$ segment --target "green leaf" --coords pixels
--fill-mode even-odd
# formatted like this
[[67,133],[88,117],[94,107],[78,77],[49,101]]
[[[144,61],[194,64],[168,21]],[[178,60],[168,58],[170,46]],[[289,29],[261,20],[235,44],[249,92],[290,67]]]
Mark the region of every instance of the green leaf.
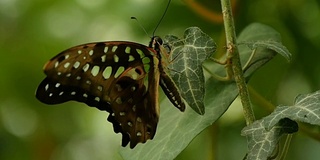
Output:
[[309,94],[305,94],[297,96],[293,106],[278,106],[269,116],[265,118],[265,125],[267,129],[269,129],[273,127],[278,121],[284,118],[288,118],[292,120],[308,123],[314,125],[319,125],[320,127],[320,91],[316,91],[316,92]]
[[249,57],[242,57],[241,61],[242,65],[246,64],[250,56],[255,52],[253,59],[250,62],[245,69],[245,74],[250,74],[259,68],[271,59],[278,53],[282,55],[289,61],[291,58],[291,54],[281,42],[281,35],[276,31],[272,28],[266,25],[258,23],[253,23],[246,27],[244,31],[242,31],[237,40],[239,49],[241,54]]
[[[148,141],[144,144],[138,144],[134,149],[126,148],[121,148],[121,154],[124,159],[134,159],[147,160],[151,159],[155,160],[162,159],[174,159],[200,132],[213,123],[225,112],[237,96],[238,92],[236,84],[232,81],[226,82],[219,81],[211,77],[206,78],[205,90],[206,88],[204,103],[206,113],[201,116],[189,108],[183,113],[178,110],[165,98],[160,101],[160,117],[156,135],[153,140]],[[262,49],[252,60],[251,64],[244,72],[245,77],[248,78],[256,70],[271,59],[273,58],[274,52],[267,49]],[[225,72],[224,66],[216,64],[211,61],[207,61],[203,65],[213,73],[220,74]],[[244,33],[251,33],[246,30],[250,29],[253,26],[257,25],[263,30],[267,28],[268,34],[261,38],[269,37],[270,39],[274,39],[278,33],[266,26],[258,24],[253,24],[244,29]],[[240,55],[242,62],[244,63],[249,60],[252,50],[244,45],[243,47],[239,47]],[[240,34],[239,40],[247,40],[246,37],[253,37],[250,39],[258,39],[259,36],[250,35]]]
[[[266,25],[258,23],[252,23],[243,30],[240,34],[238,39],[238,43],[241,44],[248,44],[246,45],[238,45],[239,50],[241,55],[242,54],[249,56],[241,58],[241,63],[242,65],[246,64],[250,56],[255,52],[254,56],[253,57],[250,62],[244,70],[245,70],[245,77],[249,76],[247,75],[246,74],[251,74],[259,68],[266,63],[276,55],[275,49],[273,49],[277,47],[271,47],[274,45],[268,44],[272,42],[273,42],[280,46],[281,44],[281,36],[277,31],[270,27]],[[285,56],[289,60],[291,56],[290,52],[286,52]],[[258,46],[263,42],[263,43],[267,44],[263,46],[262,45]],[[283,49],[284,50],[288,51],[286,50],[288,49]]]
[[266,130],[265,126],[264,125],[265,119],[255,121],[254,123],[249,126],[245,127],[242,131],[242,136],[247,136],[248,140],[248,145],[249,151],[247,155],[247,159],[250,160],[254,160],[258,159],[261,160],[266,159],[271,156],[279,141],[282,136],[282,135],[295,132],[298,130],[298,125],[296,122],[286,118],[285,119],[281,119],[271,130]]
[[265,158],[270,156],[275,148],[279,140],[284,133],[295,133],[298,129],[297,123],[294,121],[298,121],[320,126],[320,90],[310,94],[298,95],[293,106],[279,106],[269,115],[260,120],[256,121],[251,125],[244,128],[241,135],[248,136],[248,146],[249,150],[248,155],[248,159],[260,159]]
[[[258,69],[274,57],[277,53],[272,49],[265,47],[260,47],[262,46],[255,48],[249,46],[251,45],[243,45],[246,43],[251,43],[268,41],[277,42],[281,44],[281,35],[276,31],[272,28],[266,25],[258,23],[253,23],[249,25],[238,35],[237,42],[239,43],[238,47],[240,55],[241,61],[243,68],[245,64],[247,64],[245,68],[244,69],[244,75],[247,79],[251,75]],[[205,63],[204,61],[204,66],[210,70],[210,72],[214,72],[221,76],[225,76],[225,70],[221,69],[221,65],[214,63],[210,61],[206,61]],[[249,63],[248,62],[248,61],[254,52],[255,53],[253,57],[251,59]]]
[[285,46],[283,46],[281,42],[270,40],[261,40],[263,41],[247,42],[243,42],[240,44],[244,44],[246,45],[253,50],[259,47],[267,48],[272,50],[278,53],[284,57],[289,61],[291,60],[291,54]]
[[216,49],[216,45],[212,38],[203,32],[197,27],[191,27],[185,30],[184,39],[178,39],[177,37],[170,35],[165,36],[164,40],[167,45],[171,48],[171,58],[174,61],[168,66],[171,70],[170,75],[174,81],[177,85],[181,92],[182,96],[190,107],[195,111],[201,115],[205,114],[204,101],[205,89],[204,87],[205,83],[202,66],[203,61],[207,59],[214,53]]

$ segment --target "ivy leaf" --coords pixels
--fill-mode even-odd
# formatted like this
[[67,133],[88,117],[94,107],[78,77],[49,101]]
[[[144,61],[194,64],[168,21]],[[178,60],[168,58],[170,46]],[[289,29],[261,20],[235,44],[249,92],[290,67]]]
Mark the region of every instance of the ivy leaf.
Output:
[[265,127],[268,129],[272,128],[278,121],[284,118],[288,118],[292,120],[308,123],[314,125],[319,125],[320,127],[320,91],[317,91],[313,93],[300,95],[296,97],[295,101],[293,106],[278,106],[266,119],[264,123]]
[[239,36],[238,40],[238,47],[241,54],[246,56],[241,56],[241,61],[242,65],[246,64],[250,56],[255,52],[254,56],[250,62],[244,70],[245,77],[246,77],[253,72],[259,68],[271,59],[278,53],[285,57],[289,61],[291,58],[291,54],[286,47],[282,45],[281,40],[281,35],[276,31],[272,28],[266,25],[258,23],[253,23],[246,28]]
[[264,118],[255,122],[251,125],[244,128],[241,135],[248,136],[248,146],[249,150],[248,155],[248,159],[262,159],[270,156],[275,148],[279,140],[284,133],[295,133],[298,129],[297,123],[294,121],[298,121],[320,126],[320,91],[315,91],[317,92],[297,96],[293,106],[278,106],[271,114]]
[[[151,159],[155,160],[164,159],[174,159],[200,132],[213,123],[225,112],[237,96],[238,92],[236,84],[232,81],[226,82],[219,81],[211,77],[207,77],[205,85],[206,90],[204,99],[205,113],[204,115],[200,115],[189,108],[183,113],[178,110],[171,104],[167,98],[160,99],[160,117],[156,135],[153,140],[149,140],[144,144],[138,144],[133,150],[128,147],[126,148],[121,148],[121,156],[125,159],[134,159],[147,160]],[[238,41],[259,40],[259,36],[262,39],[276,39],[279,37],[279,33],[267,26],[255,23],[248,26],[244,30],[239,36]],[[252,58],[251,63],[244,72],[244,76],[248,79],[257,69],[273,58],[275,52],[268,49],[260,48],[258,54]],[[216,64],[211,61],[205,61],[203,65],[205,68],[213,73],[219,74],[225,72],[224,66]],[[240,56],[242,64],[247,62],[252,52],[250,48],[242,44],[241,47],[239,45]],[[256,29],[252,32],[248,31],[251,28],[257,28],[266,32],[262,35],[256,33]],[[204,75],[209,75],[206,71]],[[245,34],[250,34],[249,36]]]
[[281,42],[270,40],[260,40],[262,41],[247,42],[243,42],[239,44],[244,44],[248,46],[249,48],[253,50],[259,47],[267,48],[272,50],[278,53],[284,57],[289,61],[291,60],[291,54],[285,46],[283,46]]
[[202,66],[203,61],[207,59],[214,53],[216,49],[216,45],[212,38],[203,32],[197,27],[191,27],[185,30],[184,39],[178,39],[176,36],[170,35],[165,36],[164,40],[166,44],[170,47],[171,53],[171,58],[174,61],[168,66],[172,70],[170,74],[172,78],[177,85],[181,92],[182,96],[190,107],[195,111],[201,115],[205,114],[204,101],[205,89],[204,87],[205,83]]
[[285,119],[281,119],[278,123],[274,125],[272,129],[268,130],[267,131],[264,125],[265,119],[255,121],[254,123],[249,126],[245,127],[242,131],[242,136],[247,136],[248,140],[248,144],[249,152],[247,155],[247,159],[250,160],[254,160],[258,159],[261,160],[266,159],[271,156],[279,141],[282,136],[282,135],[290,133],[297,132],[298,128],[298,124],[294,121],[291,120],[287,118],[283,118]]

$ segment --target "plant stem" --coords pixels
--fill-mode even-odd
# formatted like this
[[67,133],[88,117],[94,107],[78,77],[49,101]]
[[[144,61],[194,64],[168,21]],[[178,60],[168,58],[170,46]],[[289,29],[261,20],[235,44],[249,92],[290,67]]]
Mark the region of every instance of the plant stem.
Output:
[[226,36],[227,54],[227,58],[230,59],[228,64],[231,65],[233,71],[233,75],[239,91],[240,98],[242,103],[244,115],[246,122],[247,125],[253,123],[255,119],[251,105],[251,103],[245,79],[243,75],[243,72],[241,64],[240,59],[239,53],[236,40],[236,36],[233,18],[230,0],[221,0],[222,12],[223,13],[224,25]]

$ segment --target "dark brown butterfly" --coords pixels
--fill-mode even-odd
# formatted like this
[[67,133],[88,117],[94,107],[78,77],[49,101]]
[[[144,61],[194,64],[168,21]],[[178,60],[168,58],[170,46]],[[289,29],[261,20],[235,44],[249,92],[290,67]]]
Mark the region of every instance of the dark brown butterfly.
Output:
[[115,133],[122,133],[122,146],[125,147],[130,141],[130,148],[134,148],[137,143],[144,143],[149,139],[153,139],[156,131],[159,115],[158,89],[160,84],[164,92],[172,103],[181,111],[185,111],[185,105],[180,94],[179,90],[169,75],[167,65],[170,63],[168,54],[162,45],[162,40],[158,37],[153,37],[148,47],[144,45],[132,42],[118,41],[91,43],[81,45],[70,48],[53,57],[44,67],[44,71],[47,76],[40,84],[37,90],[36,95],[37,99],[46,104],[57,104],[72,100],[83,102],[90,106],[109,112],[108,120],[113,124]]

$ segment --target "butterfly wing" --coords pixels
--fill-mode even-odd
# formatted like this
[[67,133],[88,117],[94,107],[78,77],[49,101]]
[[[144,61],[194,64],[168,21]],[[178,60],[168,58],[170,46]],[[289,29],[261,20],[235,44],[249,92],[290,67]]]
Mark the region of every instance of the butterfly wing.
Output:
[[98,43],[91,43],[77,46],[64,51],[53,58],[45,65],[44,71],[47,76],[41,83],[37,89],[36,96],[41,102],[48,104],[57,104],[72,100],[83,102],[98,109],[110,112],[108,119],[112,124],[116,133],[123,133],[122,146],[126,146],[130,141],[130,147],[134,148],[137,143],[143,143],[154,137],[156,130],[159,115],[158,92],[159,79],[158,60],[155,55],[157,53],[152,49],[140,44],[129,42],[102,42]]
[[168,65],[171,63],[169,59],[170,55],[167,51],[162,44],[163,43],[161,38],[156,36],[154,37],[153,37],[151,43],[150,41],[151,46],[155,46],[154,47],[157,52],[157,56],[160,61],[158,66],[160,75],[160,85],[162,89],[167,97],[176,108],[183,112],[185,109],[185,104],[179,89],[171,77],[170,77]]

